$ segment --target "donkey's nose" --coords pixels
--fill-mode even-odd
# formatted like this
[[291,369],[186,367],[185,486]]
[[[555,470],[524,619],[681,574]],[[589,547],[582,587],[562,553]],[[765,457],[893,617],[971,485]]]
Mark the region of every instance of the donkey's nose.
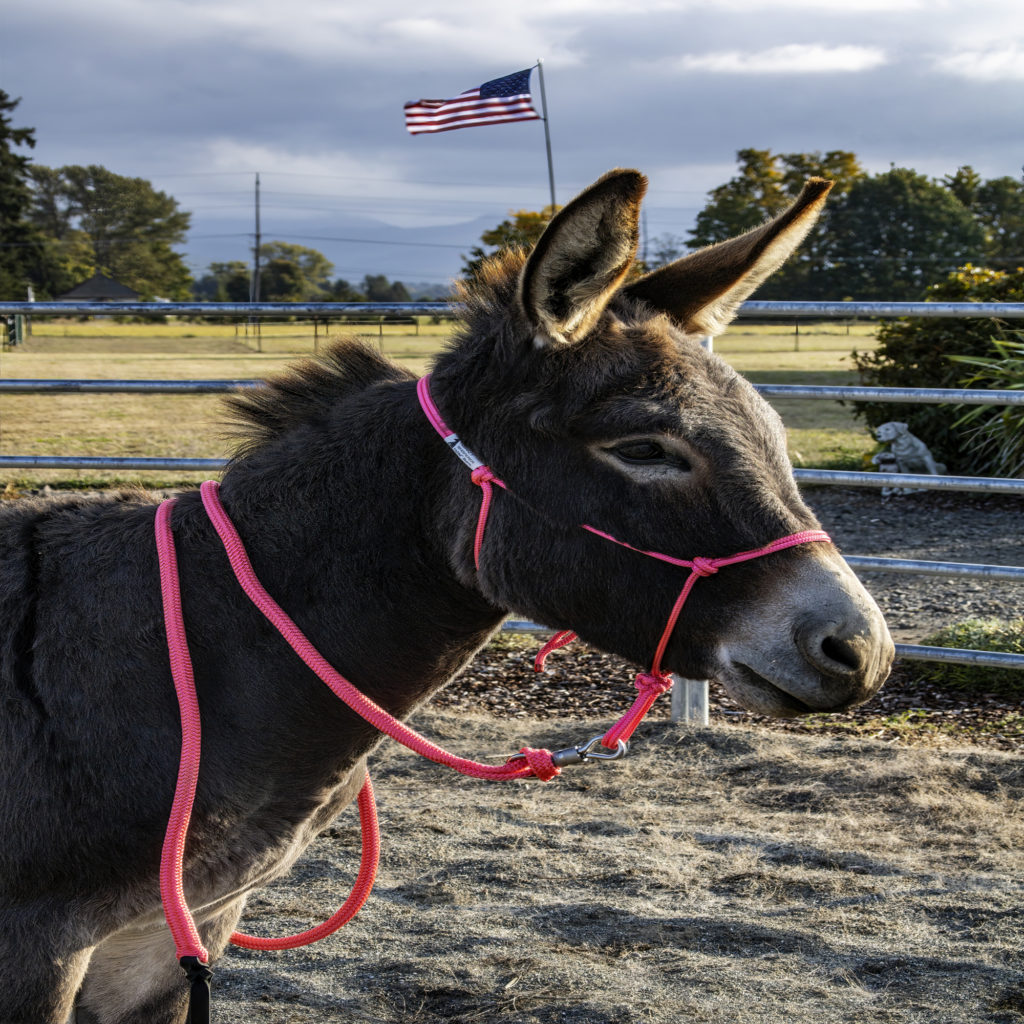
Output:
[[870,626],[866,623],[846,623],[826,621],[806,625],[797,631],[795,639],[798,648],[808,663],[824,676],[851,681],[864,678],[871,674],[877,653],[877,643],[873,642]]

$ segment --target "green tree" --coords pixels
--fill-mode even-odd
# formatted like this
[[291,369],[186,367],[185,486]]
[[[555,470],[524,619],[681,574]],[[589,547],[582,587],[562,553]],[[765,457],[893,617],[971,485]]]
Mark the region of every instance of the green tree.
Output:
[[824,177],[834,182],[832,196],[820,222],[793,256],[757,293],[760,298],[814,299],[823,297],[830,287],[828,242],[827,238],[830,210],[836,198],[848,192],[865,174],[854,153],[841,150],[806,153],[774,154],[769,150],[745,149],[737,152],[738,172],[730,181],[710,191],[708,204],[697,216],[687,244],[694,250],[727,239],[758,226],[788,207],[809,177]]
[[28,285],[40,276],[47,259],[46,247],[42,235],[29,220],[32,198],[29,180],[30,159],[15,151],[23,147],[35,148],[34,128],[14,128],[11,116],[20,102],[0,89],[0,297],[22,302],[26,299]]
[[56,169],[33,167],[34,202],[32,216],[34,224],[65,252],[78,252],[78,256],[64,260],[65,265],[79,263],[86,246],[91,250],[91,267],[137,290],[145,297],[188,298],[192,281],[181,254],[173,248],[184,243],[191,215],[179,209],[175,199],[154,189],[146,179],[120,176],[99,165],[81,166],[71,165]]
[[896,167],[885,173],[859,179],[830,208],[827,220],[827,244],[822,248],[827,259],[831,298],[851,297],[858,300],[915,300],[923,297],[928,287],[964,264],[979,258],[984,252],[984,232],[970,210],[949,189],[910,169]]
[[201,301],[230,302],[249,302],[251,283],[251,272],[249,267],[244,261],[212,262],[208,268],[208,273],[198,280],[193,287],[194,297]]
[[1007,266],[1024,265],[1024,183],[1008,176],[985,181],[969,165],[958,169],[956,173],[943,179],[943,183],[972,214],[984,232],[984,260],[987,265]]
[[511,211],[508,217],[493,228],[484,231],[481,236],[482,246],[474,246],[468,256],[463,255],[463,275],[469,278],[475,278],[485,260],[505,249],[513,247],[531,248],[539,239],[547,225],[561,207],[548,205],[539,211],[523,210]]
[[330,279],[334,269],[333,264],[321,253],[314,249],[291,243],[272,241],[261,246],[260,298],[265,301],[293,302],[321,300],[329,294],[331,286]]
[[390,282],[385,275],[366,275],[363,281],[363,291],[368,302],[410,302],[411,298],[404,284],[400,281]]
[[327,301],[344,302],[352,302],[365,301],[366,297],[365,294],[359,291],[345,279],[340,278],[331,283]]

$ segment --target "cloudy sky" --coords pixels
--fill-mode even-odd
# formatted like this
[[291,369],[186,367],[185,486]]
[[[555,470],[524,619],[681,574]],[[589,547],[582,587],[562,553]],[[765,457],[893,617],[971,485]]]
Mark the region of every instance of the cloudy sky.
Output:
[[752,146],[784,153],[851,149],[873,173],[895,164],[940,177],[967,163],[986,176],[1019,175],[1024,161],[1024,2],[1009,0],[522,0],[514,4],[442,0],[426,5],[396,0],[7,0],[0,29],[0,88],[21,99],[14,124],[36,128],[35,162],[51,166],[97,163],[119,174],[146,177],[194,214],[186,255],[194,273],[213,260],[249,259],[254,173],[261,174],[263,236],[318,248],[351,280],[376,271],[408,281],[439,282],[458,271],[461,254],[512,208],[539,208],[549,200],[543,126],[537,121],[412,137],[403,128],[404,101],[448,96],[544,61],[558,201],[563,201],[612,166],[636,166],[650,176],[647,235],[685,234],[708,191],[733,176],[736,150]]

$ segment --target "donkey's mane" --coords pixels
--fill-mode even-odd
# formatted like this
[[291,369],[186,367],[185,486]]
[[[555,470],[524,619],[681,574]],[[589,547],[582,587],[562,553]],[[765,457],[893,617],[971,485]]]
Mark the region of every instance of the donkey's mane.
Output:
[[349,338],[333,342],[323,354],[296,364],[283,373],[266,379],[261,388],[229,395],[225,400],[228,410],[227,424],[230,437],[237,443],[233,457],[237,460],[262,447],[296,426],[325,419],[338,404],[381,382],[401,382],[415,379],[413,374],[382,356],[362,342]]
[[520,247],[513,246],[488,257],[480,266],[474,279],[455,281],[454,292],[463,325],[463,334],[471,334],[492,325],[496,319],[507,321],[509,309],[513,308],[519,280],[519,274],[526,262],[528,253]]

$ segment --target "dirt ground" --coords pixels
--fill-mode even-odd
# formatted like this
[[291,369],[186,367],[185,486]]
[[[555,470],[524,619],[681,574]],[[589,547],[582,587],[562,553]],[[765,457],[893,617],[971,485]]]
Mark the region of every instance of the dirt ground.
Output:
[[[216,1019],[223,1024],[305,1024],[313,1021],[592,1024],[623,1022],[920,1022],[1009,1024],[1024,1021],[1024,769],[1019,757],[981,748],[930,750],[849,738],[803,736],[724,726],[692,731],[661,722],[641,727],[629,758],[615,764],[570,769],[551,783],[488,784],[456,777],[389,745],[374,762],[385,843],[377,892],[351,926],[317,946],[278,954],[230,951],[216,971]],[[347,812],[310,850],[291,877],[252,899],[244,926],[257,934],[281,934],[327,917],[345,896],[358,854],[357,826]],[[430,735],[468,755],[501,755],[525,742],[562,746],[601,730],[604,721],[558,725],[526,719],[511,723],[430,711],[417,721]]]

